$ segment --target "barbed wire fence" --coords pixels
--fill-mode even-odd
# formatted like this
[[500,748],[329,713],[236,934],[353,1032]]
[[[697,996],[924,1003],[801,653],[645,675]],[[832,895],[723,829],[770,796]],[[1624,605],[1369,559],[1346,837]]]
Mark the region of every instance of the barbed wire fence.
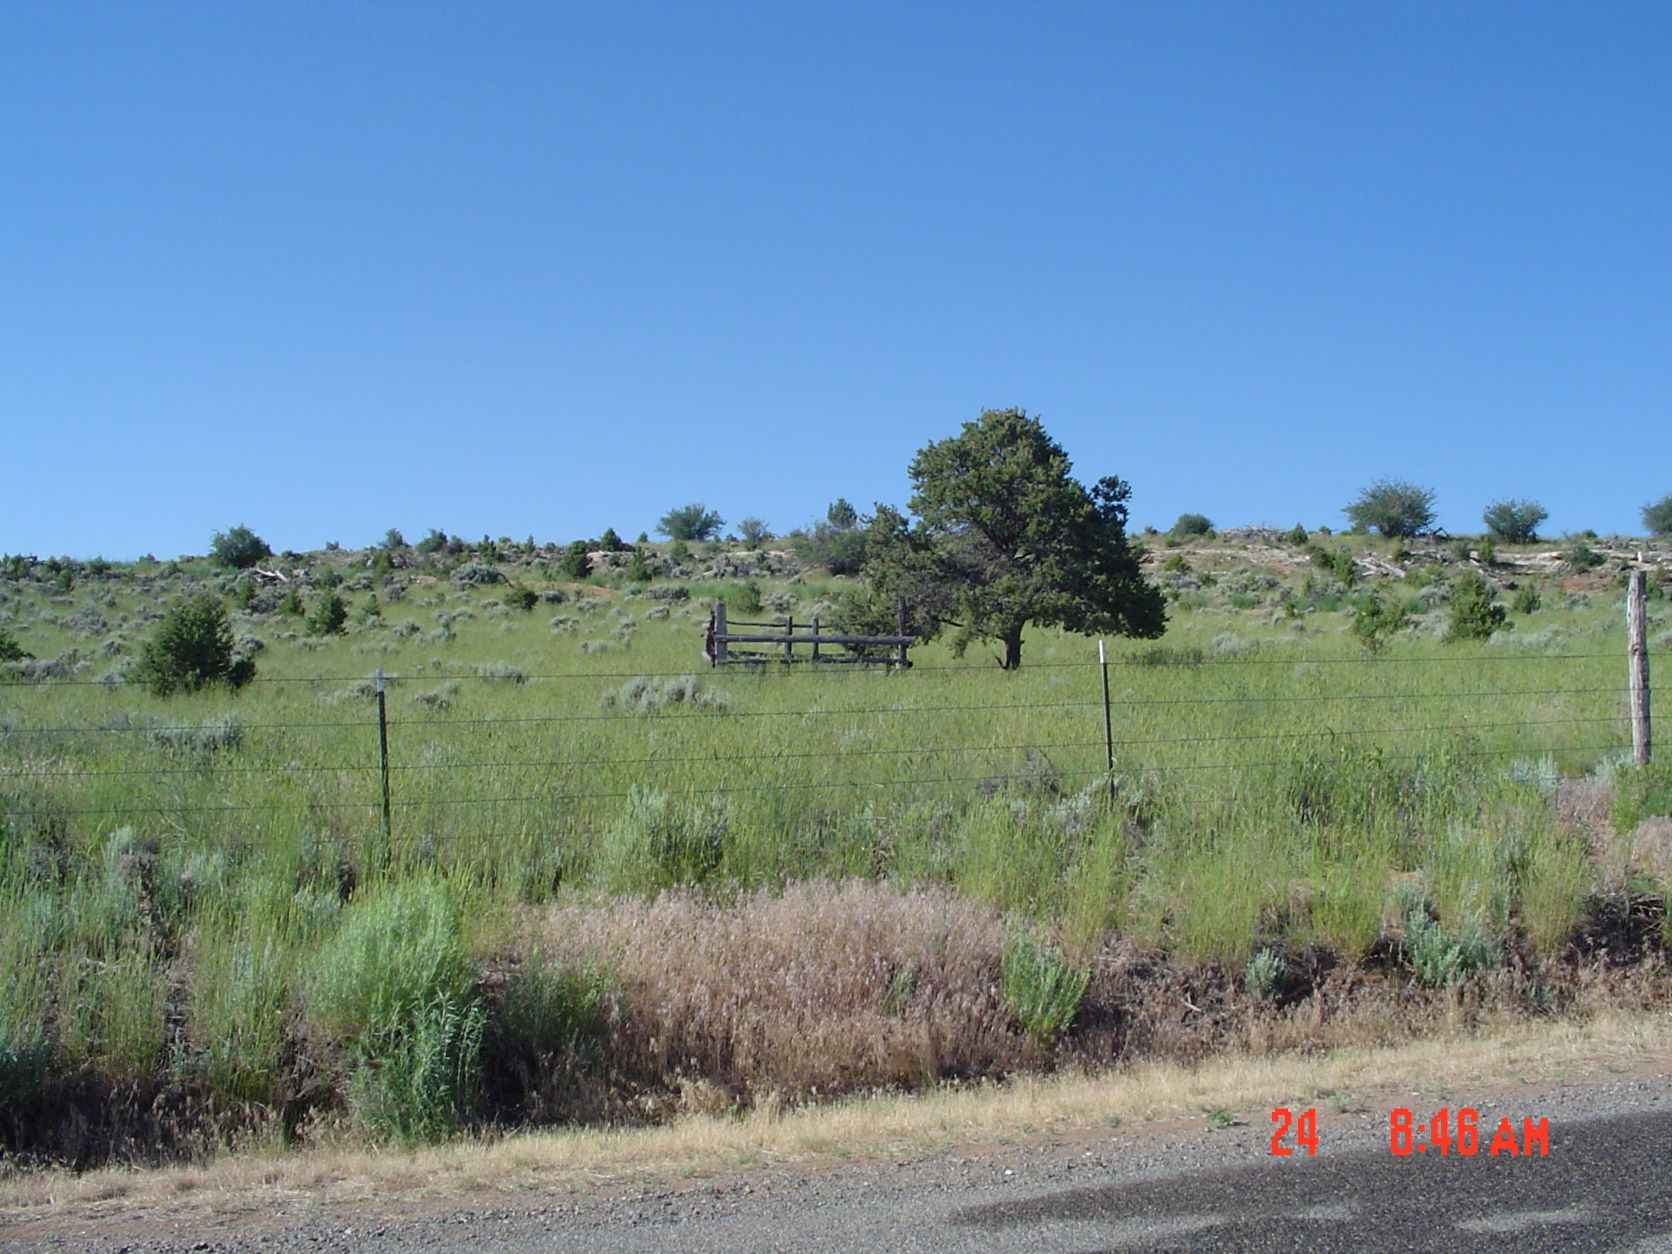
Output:
[[[80,724],[0,716],[0,782],[6,819],[126,821],[146,816],[186,819],[289,812],[367,817],[388,841],[415,835],[397,831],[414,812],[520,806],[550,809],[629,800],[639,784],[688,801],[755,794],[797,795],[995,785],[1023,763],[1047,773],[1058,786],[1094,787],[1117,774],[1192,778],[1289,767],[1308,744],[1370,746],[1386,761],[1416,761],[1440,749],[1457,758],[1648,755],[1648,652],[1635,631],[1628,649],[1629,683],[1590,682],[1590,673],[1619,653],[1507,653],[1486,660],[1489,667],[1577,667],[1573,683],[1539,681],[1460,689],[1445,682],[1449,667],[1483,664],[1480,654],[1360,657],[1138,655],[1111,659],[1036,662],[1028,670],[1051,675],[1065,695],[1006,701],[939,700],[913,676],[971,673],[972,665],[922,666],[852,686],[853,669],[783,668],[774,674],[804,683],[808,696],[774,708],[611,709],[457,717],[435,712],[390,718],[386,693],[428,684],[504,683],[501,675],[461,673],[257,676],[254,685],[349,685],[368,707],[363,717],[232,722],[228,737],[272,735],[279,745],[257,764],[215,750],[213,726],[124,715]],[[1350,667],[1377,680],[1328,691],[1214,691],[1219,678],[1283,666],[1338,675]],[[681,683],[690,671],[556,671],[517,676],[517,683]],[[336,780],[335,789],[304,789],[300,799],[246,796],[251,780]],[[1163,668],[1189,679],[1186,691],[1157,695],[1129,682],[1111,688],[1110,670],[1129,679]],[[0,694],[121,685],[107,680],[23,679],[0,682]],[[125,737],[186,753],[140,762],[106,762]],[[835,722],[872,719],[905,743],[856,743]],[[937,738],[935,728],[1007,730],[1019,723],[1050,729],[1042,735]],[[823,722],[832,729],[809,744],[780,729],[779,720]],[[1154,730],[1157,718],[1175,724],[1189,710],[1217,724],[1180,734]],[[1275,712],[1307,706],[1325,714],[1320,726],[1284,724]],[[583,741],[622,728],[639,747],[587,749]],[[1548,706],[1548,718],[1494,714],[1512,701]],[[679,787],[669,778],[672,768],[711,768],[712,777]],[[760,729],[740,743],[716,744],[715,729],[747,725]],[[481,747],[461,758],[440,743],[458,733]],[[515,729],[521,752],[488,750]],[[669,743],[673,731],[701,732],[696,746]],[[1400,714],[1392,723],[1367,715],[1379,706]],[[442,789],[414,787],[420,780],[443,780]],[[194,785],[163,798],[176,780]],[[829,700],[857,691],[858,704]]]

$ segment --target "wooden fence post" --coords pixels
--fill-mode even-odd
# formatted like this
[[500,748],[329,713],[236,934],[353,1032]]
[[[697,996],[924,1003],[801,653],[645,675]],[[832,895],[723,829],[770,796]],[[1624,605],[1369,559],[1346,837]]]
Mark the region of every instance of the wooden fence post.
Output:
[[784,642],[784,661],[787,665],[793,662],[793,645],[794,621],[793,614],[786,614],[786,638]]
[[388,862],[392,854],[392,826],[390,770],[386,710],[385,680],[382,668],[376,667],[374,684],[378,721],[380,749],[382,828],[384,842],[384,862]]
[[1098,644],[1098,657],[1101,673],[1104,732],[1109,799],[1112,811],[1116,802],[1116,789],[1114,773],[1114,760],[1108,667],[1104,640],[1100,638]]
[[718,665],[726,662],[728,653],[727,644],[724,638],[727,632],[727,610],[724,602],[718,602],[715,607],[714,614],[714,628],[715,632],[714,647],[714,663]]
[[[904,595],[897,597],[897,636],[902,637],[906,636],[907,613]],[[897,664],[903,669],[909,666],[908,653],[909,646],[901,643],[897,648]]]
[[1641,569],[1629,572],[1627,602],[1628,649],[1630,697],[1634,762],[1646,766],[1651,757],[1650,687],[1649,664],[1646,635],[1646,597],[1645,574]]

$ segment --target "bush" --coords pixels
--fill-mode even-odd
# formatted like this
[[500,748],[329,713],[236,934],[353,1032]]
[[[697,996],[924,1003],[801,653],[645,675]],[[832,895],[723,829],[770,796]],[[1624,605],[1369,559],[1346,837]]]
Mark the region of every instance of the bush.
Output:
[[1383,599],[1378,593],[1372,593],[1358,601],[1354,609],[1351,632],[1370,655],[1375,656],[1395,636],[1407,626],[1410,617],[1408,609],[1402,602]]
[[1302,548],[1309,543],[1309,534],[1303,524],[1298,523],[1284,536],[1288,543]]
[[315,636],[325,636],[341,633],[347,620],[347,605],[341,596],[334,591],[326,591],[321,595],[308,619],[308,631]]
[[1537,587],[1529,582],[1518,587],[1512,600],[1512,608],[1517,614],[1529,615],[1539,610],[1542,605],[1542,597]]
[[1198,536],[1205,536],[1213,532],[1213,524],[1207,516],[1197,513],[1185,513],[1180,515],[1171,529],[1170,534],[1177,537]]
[[603,832],[598,854],[600,879],[613,891],[652,893],[681,884],[700,884],[716,876],[723,863],[731,816],[722,804],[710,800],[682,806],[668,794],[634,785],[625,810]]
[[585,580],[591,573],[590,549],[584,540],[575,540],[568,545],[558,563],[559,573],[572,580]]
[[1537,526],[1548,517],[1548,512],[1537,501],[1504,499],[1494,502],[1486,508],[1483,518],[1491,537],[1505,543],[1531,543],[1537,539]]
[[1387,537],[1410,537],[1432,526],[1435,516],[1435,492],[1402,480],[1379,479],[1362,491],[1357,499],[1346,507],[1343,511],[1356,531],[1373,530]]
[[1244,979],[1244,991],[1255,1000],[1273,1001],[1282,991],[1285,977],[1285,968],[1282,958],[1271,949],[1262,949],[1251,956],[1245,968]]
[[607,527],[599,540],[599,548],[610,553],[627,551],[630,546],[616,533],[613,527]]
[[1604,558],[1593,550],[1585,540],[1576,538],[1571,540],[1563,550],[1560,559],[1562,568],[1570,573],[1582,573],[1590,570],[1603,563]]
[[655,571],[647,560],[645,549],[635,548],[626,568],[626,576],[629,581],[639,583],[648,583],[654,578]]
[[704,541],[716,538],[724,525],[724,520],[717,512],[709,510],[699,501],[667,511],[658,524],[658,531],[672,540]]
[[349,1071],[349,1090],[357,1116],[371,1136],[411,1143],[437,1139],[456,1127],[475,1086],[484,1018],[462,937],[459,914],[441,882],[415,879],[354,901],[344,912],[342,926],[317,956],[306,989],[306,1008],[312,1029],[340,1049]]
[[1038,1045],[1049,1046],[1071,1023],[1078,1011],[1090,979],[1090,968],[1069,964],[1055,947],[1026,936],[1016,936],[1007,945],[1001,964],[1001,990],[1020,1027]]
[[211,555],[219,564],[236,569],[245,569],[270,556],[272,552],[268,544],[247,527],[241,524],[225,532],[215,532],[211,545]]
[[[540,596],[536,591],[521,584],[514,584],[506,592],[503,599],[508,608],[530,613],[540,601]],[[558,601],[562,599],[560,594]]]
[[29,660],[34,656],[25,651],[9,630],[4,627],[0,627],[0,663],[15,662]]
[[775,537],[766,522],[758,517],[751,516],[743,519],[739,524],[739,533],[746,547],[753,550],[761,549],[768,542]]
[[1496,590],[1477,573],[1468,570],[1453,580],[1449,609],[1450,614],[1445,640],[1450,641],[1489,639],[1492,634],[1506,625],[1508,612],[1496,599]]
[[1418,905],[1407,914],[1404,927],[1404,955],[1415,977],[1422,984],[1436,988],[1449,986],[1460,982],[1476,972],[1490,969],[1498,965],[1499,952],[1478,918],[1472,918],[1455,932],[1446,929],[1430,917],[1425,907]]
[[1672,493],[1657,501],[1642,507],[1642,516],[1645,527],[1651,535],[1662,537],[1672,535]]
[[219,599],[205,593],[173,603],[166,613],[155,634],[141,649],[136,675],[155,695],[166,696],[178,691],[192,692],[217,683],[237,688],[254,677],[254,662],[236,655],[234,636],[226,611]]

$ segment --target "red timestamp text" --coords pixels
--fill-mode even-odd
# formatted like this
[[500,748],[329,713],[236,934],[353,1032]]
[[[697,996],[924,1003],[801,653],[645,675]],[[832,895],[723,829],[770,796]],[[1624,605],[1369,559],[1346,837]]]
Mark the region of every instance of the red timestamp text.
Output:
[[1494,1129],[1482,1129],[1478,1111],[1469,1106],[1452,1111],[1443,1107],[1420,1123],[1410,1108],[1396,1108],[1390,1114],[1389,1147],[1392,1154],[1399,1157],[1433,1153],[1443,1157],[1454,1155],[1469,1157],[1482,1152],[1492,1157],[1549,1156],[1549,1128],[1547,1118],[1525,1118],[1518,1135],[1514,1122],[1508,1117],[1501,1118]]

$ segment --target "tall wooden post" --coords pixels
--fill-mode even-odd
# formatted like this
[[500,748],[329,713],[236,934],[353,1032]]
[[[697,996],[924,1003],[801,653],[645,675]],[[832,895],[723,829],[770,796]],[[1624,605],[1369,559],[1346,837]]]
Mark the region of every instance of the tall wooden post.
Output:
[[374,684],[379,728],[382,812],[382,826],[384,841],[384,861],[388,861],[392,853],[392,830],[390,769],[388,745],[384,673],[381,667],[376,667]]
[[812,623],[811,660],[816,663],[820,657],[820,650],[818,637],[821,629],[819,617],[813,617]]
[[718,602],[715,607],[714,616],[714,663],[718,665],[726,662],[728,653],[727,644],[724,638],[728,630],[727,623],[727,611],[724,602]]
[[793,662],[793,646],[792,639],[794,631],[794,623],[793,614],[787,614],[786,619],[786,638],[784,642],[784,661],[787,665]]
[[1651,757],[1650,687],[1649,664],[1646,634],[1646,598],[1645,573],[1640,569],[1629,573],[1627,604],[1628,650],[1630,697],[1634,761],[1639,765],[1646,765]]
[[[907,633],[907,619],[906,604],[903,595],[897,598],[897,636],[904,637]],[[900,643],[897,647],[897,663],[902,669],[909,666],[908,653],[909,646]]]
[[1108,788],[1110,804],[1113,810],[1116,800],[1110,693],[1105,643],[1101,638],[1098,643],[1098,659],[1101,671],[1106,768],[1108,773]]

